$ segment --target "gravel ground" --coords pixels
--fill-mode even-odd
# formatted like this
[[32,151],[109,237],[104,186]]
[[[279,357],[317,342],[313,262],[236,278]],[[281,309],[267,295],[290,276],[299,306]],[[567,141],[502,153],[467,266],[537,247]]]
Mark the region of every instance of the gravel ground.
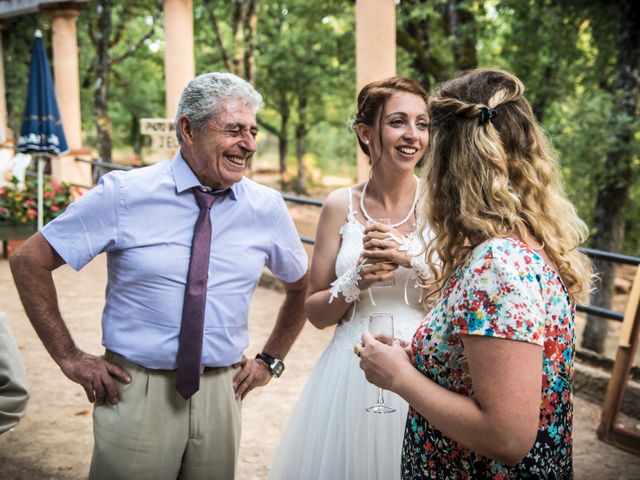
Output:
[[[73,480],[86,478],[93,444],[91,414],[92,407],[87,401],[81,388],[67,379],[49,357],[26,318],[10,276],[8,262],[0,259],[0,311],[7,315],[19,344],[30,379],[32,396],[26,417],[16,428],[0,437],[0,479],[12,480],[53,479]],[[287,358],[287,369],[283,377],[250,394],[243,407],[243,432],[237,478],[241,480],[265,479],[277,447],[282,430],[309,373],[333,333],[330,328],[320,332],[308,324]],[[102,256],[77,273],[65,266],[55,272],[62,312],[79,346],[93,353],[100,353],[100,317],[105,285],[105,260]],[[597,440],[595,433],[600,414],[600,406],[575,397],[575,479],[640,479],[640,457],[629,454]],[[246,354],[252,355],[258,352],[272,326],[282,294],[274,290],[259,287],[255,293],[250,319],[251,345]]]

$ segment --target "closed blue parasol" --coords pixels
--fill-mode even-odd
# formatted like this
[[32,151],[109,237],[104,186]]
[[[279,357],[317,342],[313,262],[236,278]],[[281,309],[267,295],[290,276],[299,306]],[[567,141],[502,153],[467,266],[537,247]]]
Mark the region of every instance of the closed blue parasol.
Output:
[[17,148],[18,152],[35,154],[38,158],[38,230],[42,227],[43,210],[42,201],[42,189],[45,158],[54,155],[63,155],[68,152],[67,142],[65,137],[52,79],[51,73],[40,30],[36,30],[32,47],[28,87],[28,93]]

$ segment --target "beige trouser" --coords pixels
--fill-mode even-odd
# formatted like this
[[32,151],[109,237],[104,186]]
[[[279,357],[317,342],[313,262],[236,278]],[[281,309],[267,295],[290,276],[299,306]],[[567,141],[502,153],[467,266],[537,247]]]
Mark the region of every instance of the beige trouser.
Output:
[[131,383],[125,385],[118,382],[120,399],[119,404],[96,406],[93,413],[95,442],[89,478],[95,480],[145,480],[203,479],[226,480],[234,478],[240,440],[241,422],[241,403],[234,398],[232,380],[238,368],[229,367],[206,370],[201,377],[200,390],[186,402],[175,389],[175,372],[145,369],[112,352],[107,352],[104,358],[123,367],[132,377]]

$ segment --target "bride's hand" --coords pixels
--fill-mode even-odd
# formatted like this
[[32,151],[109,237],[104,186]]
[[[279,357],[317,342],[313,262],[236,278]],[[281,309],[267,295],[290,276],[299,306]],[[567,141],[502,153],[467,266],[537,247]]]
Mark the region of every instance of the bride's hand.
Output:
[[398,267],[395,263],[390,263],[374,262],[362,254],[358,261],[361,266],[360,275],[361,279],[358,281],[357,285],[360,290],[365,290],[375,283],[393,278]]
[[405,251],[401,251],[398,239],[404,238],[399,232],[390,226],[379,223],[375,223],[365,228],[365,234],[363,238],[364,249],[363,256],[367,259],[367,263],[391,262],[397,266],[411,267],[410,262],[410,258]]

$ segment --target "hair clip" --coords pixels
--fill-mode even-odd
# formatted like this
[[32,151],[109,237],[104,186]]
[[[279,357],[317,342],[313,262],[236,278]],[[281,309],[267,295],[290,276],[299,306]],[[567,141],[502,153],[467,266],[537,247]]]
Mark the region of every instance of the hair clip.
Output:
[[497,115],[497,110],[495,109],[489,109],[486,107],[481,107],[480,109],[479,124],[482,125],[486,124],[488,121],[492,121]]

